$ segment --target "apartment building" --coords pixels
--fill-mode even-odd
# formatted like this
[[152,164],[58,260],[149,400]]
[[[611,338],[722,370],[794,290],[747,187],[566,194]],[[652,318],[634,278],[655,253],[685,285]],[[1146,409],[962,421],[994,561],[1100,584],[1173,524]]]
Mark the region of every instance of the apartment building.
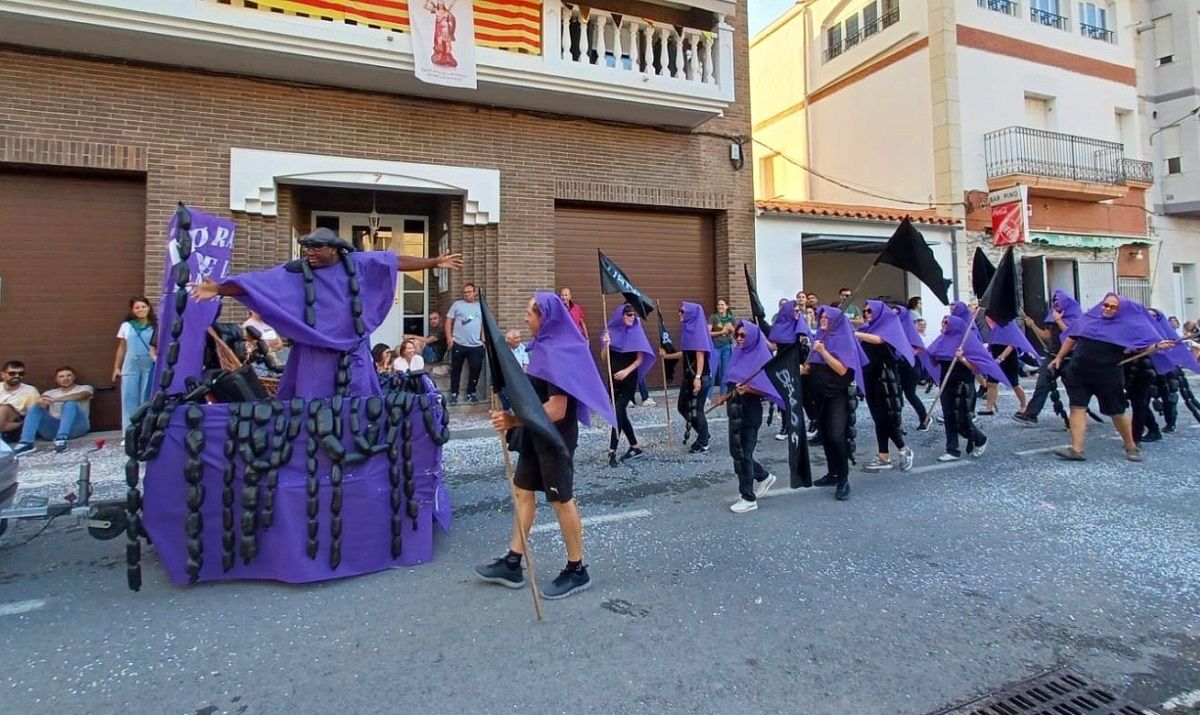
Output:
[[[530,292],[567,284],[587,310],[594,334],[602,325],[595,249],[602,249],[666,307],[685,297],[711,306],[754,258],[752,172],[742,161],[742,142],[750,135],[745,0],[639,1],[473,0],[477,88],[449,87],[417,81],[408,10],[422,4],[381,0],[0,0],[0,221],[4,237],[0,281],[0,359],[23,358],[34,382],[46,383],[56,365],[69,362],[99,390],[93,423],[115,424],[118,400],[109,379],[117,329],[131,295],[156,293],[163,265],[164,227],[178,200],[237,220],[235,271],[253,270],[292,258],[297,236],[322,225],[363,247],[422,255],[457,249],[467,256],[463,272],[404,275],[391,317],[373,340],[396,344],[402,332],[423,332],[429,309],[445,308],[467,280],[483,287],[504,326],[518,327]],[[668,325],[677,324],[675,310],[665,310]]]
[[[1144,193],[1153,185],[1153,171],[1142,150],[1131,4],[1037,0],[1029,4],[1007,0],[814,0],[799,3],[751,40],[751,60],[757,199],[780,202],[871,205],[896,214],[924,210],[961,220],[963,227],[933,247],[961,298],[970,298],[969,261],[976,245],[995,256],[992,204],[1010,195],[1026,195],[1027,241],[1019,246],[1029,314],[1043,312],[1046,295],[1063,287],[1089,304],[1116,287],[1146,300],[1157,241],[1148,235]],[[797,234],[772,247],[759,242],[759,253],[801,251],[810,237]],[[780,66],[794,66],[794,72],[771,71]]]

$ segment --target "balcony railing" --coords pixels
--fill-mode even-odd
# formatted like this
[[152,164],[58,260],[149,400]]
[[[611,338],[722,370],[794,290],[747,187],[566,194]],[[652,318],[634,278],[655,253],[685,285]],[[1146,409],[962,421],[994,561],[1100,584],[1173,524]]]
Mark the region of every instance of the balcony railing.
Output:
[[1015,17],[1018,13],[1018,4],[1009,0],[977,0],[979,8],[981,8]]
[[885,13],[881,16],[880,21],[882,28],[886,28],[900,21],[900,12],[898,7],[897,7]]
[[1150,163],[1124,158],[1124,146],[1120,143],[1024,127],[1007,127],[984,135],[986,172],[989,179],[1019,174],[1101,184],[1118,185],[1134,182],[1151,183],[1153,170]]
[[1080,22],[1080,31],[1083,36],[1111,43],[1114,41],[1114,31]]
[[[823,62],[828,62],[844,53],[854,46],[864,41],[869,37],[898,22],[900,17],[899,7],[889,11],[878,18],[864,24],[860,31],[846,35],[840,42],[830,45],[823,50],[822,54]],[[1008,0],[995,0],[1003,3]],[[983,2],[987,0],[979,0]]]
[[1033,22],[1062,30],[1066,30],[1068,26],[1068,21],[1066,17],[1060,15],[1036,8],[1030,8],[1030,17]]

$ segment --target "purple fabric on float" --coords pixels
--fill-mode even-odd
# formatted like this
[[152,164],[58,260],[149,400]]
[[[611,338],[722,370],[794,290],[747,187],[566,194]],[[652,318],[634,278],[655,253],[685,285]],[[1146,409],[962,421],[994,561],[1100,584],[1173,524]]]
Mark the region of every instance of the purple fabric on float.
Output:
[[[816,311],[818,326],[822,317],[828,318],[827,329],[818,329],[812,340],[823,342],[826,350],[852,371],[859,390],[865,394],[865,387],[863,379],[863,367],[869,362],[849,321],[840,309],[830,306],[819,306]],[[808,361],[814,363],[825,363],[824,359],[815,349],[809,353]]]
[[909,338],[898,316],[880,300],[867,300],[865,306],[871,310],[872,318],[861,326],[859,331],[877,336],[883,339],[885,344],[891,347],[894,354],[911,364],[915,364],[915,355]]
[[742,383],[760,393],[781,408],[785,408],[784,402],[762,368],[773,357],[758,327],[748,320],[738,320],[735,325],[735,337],[737,330],[744,330],[746,336],[740,347],[735,338],[732,352],[724,375],[726,383]]
[[927,351],[934,364],[935,372],[931,373],[937,380],[941,379],[940,361],[954,361],[957,350],[962,347],[963,357],[975,365],[975,372],[988,376],[1005,385],[1012,386],[1003,371],[975,331],[968,334],[964,343],[963,338],[967,327],[966,322],[953,314],[944,318],[942,333],[929,346]]
[[1053,292],[1050,309],[1044,321],[1045,325],[1055,323],[1054,314],[1054,310],[1056,309],[1063,314],[1063,321],[1069,327],[1077,321],[1082,315],[1082,309],[1078,302],[1071,296],[1061,289],[1057,289]]
[[613,351],[622,353],[637,352],[643,354],[643,361],[638,367],[636,372],[639,379],[644,378],[657,359],[657,354],[651,346],[643,328],[640,318],[634,315],[633,324],[628,327],[624,321],[624,312],[629,304],[623,304],[614,311],[607,325],[610,338],[610,346]]
[[[257,530],[258,555],[246,566],[240,557],[242,469],[239,465],[233,491],[235,522],[235,566],[226,573],[222,567],[222,473],[227,460],[223,452],[231,405],[201,405],[204,415],[201,428],[207,437],[201,456],[206,497],[202,507],[204,560],[199,580],[268,579],[299,584],[427,563],[433,559],[433,525],[435,521],[447,532],[451,522],[451,505],[443,480],[440,448],[432,441],[418,407],[411,413],[413,474],[419,511],[415,529],[407,516],[403,516],[403,549],[398,560],[391,559],[391,519],[389,463],[386,455],[373,456],[361,464],[346,467],[343,480],[343,506],[342,561],[336,570],[329,567],[330,465],[323,451],[318,452],[320,488],[319,497],[319,551],[315,559],[307,558],[307,505],[305,456],[306,428],[301,428],[290,463],[280,468],[271,528]],[[187,585],[187,539],[183,526],[188,513],[187,498],[188,484],[182,473],[187,454],[182,441],[186,438],[185,409],[175,410],[160,452],[145,468],[144,521],[158,556],[174,585]],[[441,420],[434,384],[423,375],[424,394],[434,400],[435,415]]]
[[1020,353],[1037,358],[1039,355],[1036,349],[1029,341],[1022,326],[1016,319],[1003,325],[992,325],[988,341],[988,345],[1011,346]]
[[[1108,293],[1102,301],[1087,311],[1075,322],[1070,325],[1064,336],[1075,338],[1083,337],[1122,346],[1128,350],[1139,350],[1150,346],[1163,339],[1145,307],[1135,301],[1122,297],[1115,293]],[[1106,318],[1102,309],[1103,301],[1110,297],[1116,297],[1119,301],[1119,307],[1115,314]]]
[[[1156,351],[1149,356],[1158,374],[1166,374],[1172,372],[1175,368],[1180,367],[1200,373],[1200,364],[1186,344],[1180,343],[1168,349]],[[1162,338],[1169,340],[1179,340],[1181,335],[1171,326],[1166,315],[1161,310],[1154,310],[1149,314]]]
[[707,352],[706,364],[709,368],[710,374],[716,374],[713,365],[713,357],[715,350],[704,309],[701,305],[693,302],[683,301],[680,306],[683,313],[681,320],[681,336],[679,349],[683,351],[700,351]]
[[803,321],[797,321],[795,314],[796,300],[787,300],[774,317],[767,337],[769,341],[778,345],[790,344],[797,341],[797,336],[800,332],[797,324]]
[[280,381],[278,398],[302,397],[307,399],[332,397],[341,353],[351,351],[349,394],[353,396],[380,395],[381,391],[369,346],[370,334],[382,324],[394,302],[398,265],[397,256],[392,252],[375,251],[350,253],[348,257],[356,266],[366,332],[361,338],[356,334],[350,308],[349,277],[341,263],[314,270],[316,327],[305,324],[305,283],[302,273],[290,271],[284,266],[228,277],[225,282],[239,286],[246,294],[235,298],[262,316],[263,320],[294,343]]
[[601,378],[587,341],[576,326],[566,306],[556,293],[536,292],[534,298],[541,316],[541,327],[529,344],[530,361],[526,370],[527,374],[548,381],[577,400],[577,419],[584,425],[591,426],[591,412],[595,413],[616,427],[616,418],[608,391]]

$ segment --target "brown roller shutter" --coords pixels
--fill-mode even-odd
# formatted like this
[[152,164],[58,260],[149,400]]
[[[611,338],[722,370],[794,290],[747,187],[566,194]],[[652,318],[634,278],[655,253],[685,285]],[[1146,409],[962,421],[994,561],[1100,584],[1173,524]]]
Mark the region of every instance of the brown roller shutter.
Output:
[[[598,248],[622,268],[639,288],[661,303],[666,323],[676,341],[679,334],[678,306],[681,300],[700,302],[710,314],[715,307],[715,281],[712,219],[711,215],[566,206],[558,206],[556,210],[555,235],[555,258],[556,288],[566,285],[572,289],[574,300],[583,306],[594,352],[599,355],[599,335],[608,317],[602,313],[597,255]],[[652,315],[647,322],[651,345],[657,348],[657,319]],[[661,371],[656,369],[647,377],[651,386],[661,386]],[[608,297],[608,307],[611,312],[622,300],[619,294]]]
[[144,292],[145,214],[145,185],[141,179],[0,172],[0,360],[19,359],[27,364],[27,381],[43,391],[53,387],[53,370],[64,363],[75,368],[79,381],[98,388],[91,410],[93,429],[118,429],[120,421],[120,398],[111,378],[118,326],[128,311],[128,298]]

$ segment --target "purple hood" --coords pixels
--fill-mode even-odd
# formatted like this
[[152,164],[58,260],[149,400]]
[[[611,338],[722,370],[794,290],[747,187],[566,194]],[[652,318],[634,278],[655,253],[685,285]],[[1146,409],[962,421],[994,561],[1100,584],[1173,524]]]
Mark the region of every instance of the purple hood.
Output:
[[541,326],[529,345],[530,359],[526,373],[551,383],[577,400],[577,419],[590,427],[592,411],[616,427],[616,417],[606,388],[596,367],[587,341],[576,326],[566,306],[556,293],[538,292],[534,297],[541,316]]

